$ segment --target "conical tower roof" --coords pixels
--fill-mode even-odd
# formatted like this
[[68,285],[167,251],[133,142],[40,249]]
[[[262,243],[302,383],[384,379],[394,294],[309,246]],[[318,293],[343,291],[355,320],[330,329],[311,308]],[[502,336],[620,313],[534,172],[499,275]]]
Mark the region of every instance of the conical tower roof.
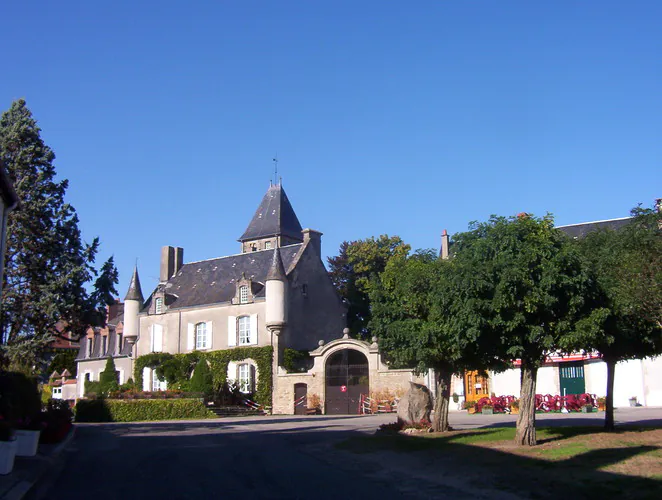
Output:
[[125,300],[136,300],[141,303],[144,301],[137,269],[137,266],[136,266],[133,273]]
[[272,280],[286,281],[286,275],[279,248],[276,247],[273,252],[273,256],[270,268],[267,274],[266,279],[267,281]]
[[274,236],[286,236],[299,241],[303,240],[301,232],[302,228],[300,223],[281,184],[280,183],[275,185],[271,185],[262,200],[259,206],[247,228],[238,241],[242,242]]

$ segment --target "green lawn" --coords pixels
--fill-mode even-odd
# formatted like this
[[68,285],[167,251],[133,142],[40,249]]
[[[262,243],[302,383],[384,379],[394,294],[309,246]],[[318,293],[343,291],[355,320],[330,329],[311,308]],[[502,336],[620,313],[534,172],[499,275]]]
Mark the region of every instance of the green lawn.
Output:
[[614,497],[623,498],[662,498],[662,428],[623,428],[613,433],[606,433],[595,427],[544,427],[537,430],[539,445],[534,447],[519,447],[514,444],[515,427],[455,431],[441,434],[422,433],[410,435],[387,433],[355,437],[338,444],[337,448],[377,460],[380,453],[385,457],[397,454],[401,463],[406,463],[409,455],[412,463],[436,463],[445,471],[460,477],[481,478],[472,486],[489,490],[505,490],[532,498],[546,498],[556,492],[576,498]]

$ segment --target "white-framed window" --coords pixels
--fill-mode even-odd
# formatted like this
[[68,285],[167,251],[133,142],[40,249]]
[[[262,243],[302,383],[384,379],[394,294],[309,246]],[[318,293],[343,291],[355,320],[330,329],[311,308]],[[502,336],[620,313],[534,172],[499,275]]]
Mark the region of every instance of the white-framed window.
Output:
[[124,341],[122,332],[121,334],[120,332],[118,335],[117,333],[117,354],[120,355],[123,348],[123,341]]
[[162,352],[163,348],[163,329],[162,325],[155,324],[150,326],[151,334],[151,352]]
[[163,391],[167,390],[167,384],[165,380],[166,379],[159,379],[157,375],[155,369],[152,373],[152,391]]
[[62,399],[62,387],[53,387],[52,392],[52,398],[55,399]]
[[251,364],[243,363],[238,365],[237,380],[240,392],[245,393],[250,393],[254,392],[254,368]]
[[244,285],[242,286],[241,286],[239,291],[240,293],[240,303],[243,304],[248,303],[248,286]]
[[87,340],[87,356],[88,358],[92,356],[93,342],[94,338],[92,337],[88,337]]
[[155,299],[155,314],[161,314],[163,311],[163,298],[159,297]]
[[203,322],[195,324],[195,348],[199,350],[202,349],[207,349],[209,346],[209,342],[207,328],[207,324]]
[[106,355],[107,351],[107,336],[103,335],[105,336],[102,336],[102,355]]
[[265,244],[265,249],[269,250],[270,249],[272,248],[272,243],[269,241],[268,240]]
[[246,345],[251,344],[251,333],[250,316],[242,316],[238,318],[238,335],[239,345]]

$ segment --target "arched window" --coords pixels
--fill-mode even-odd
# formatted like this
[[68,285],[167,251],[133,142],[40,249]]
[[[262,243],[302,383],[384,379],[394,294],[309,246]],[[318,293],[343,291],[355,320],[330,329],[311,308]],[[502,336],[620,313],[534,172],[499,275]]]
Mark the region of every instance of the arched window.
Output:
[[240,294],[240,303],[243,304],[248,303],[248,286],[244,285],[242,285],[239,290]]
[[240,392],[245,393],[254,393],[255,377],[255,369],[253,365],[247,363],[243,363],[238,365],[238,385]]
[[206,323],[202,322],[195,325],[195,343],[196,349],[207,349],[209,346],[209,341]]

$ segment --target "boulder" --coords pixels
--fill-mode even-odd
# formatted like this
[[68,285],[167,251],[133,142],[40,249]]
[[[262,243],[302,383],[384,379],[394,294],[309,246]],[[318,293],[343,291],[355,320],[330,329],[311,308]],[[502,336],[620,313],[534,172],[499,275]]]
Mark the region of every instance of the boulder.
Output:
[[407,424],[416,424],[422,422],[430,422],[430,416],[433,406],[432,398],[429,390],[426,386],[416,383],[410,382],[410,387],[406,394],[401,399],[398,405],[397,417],[400,422]]

